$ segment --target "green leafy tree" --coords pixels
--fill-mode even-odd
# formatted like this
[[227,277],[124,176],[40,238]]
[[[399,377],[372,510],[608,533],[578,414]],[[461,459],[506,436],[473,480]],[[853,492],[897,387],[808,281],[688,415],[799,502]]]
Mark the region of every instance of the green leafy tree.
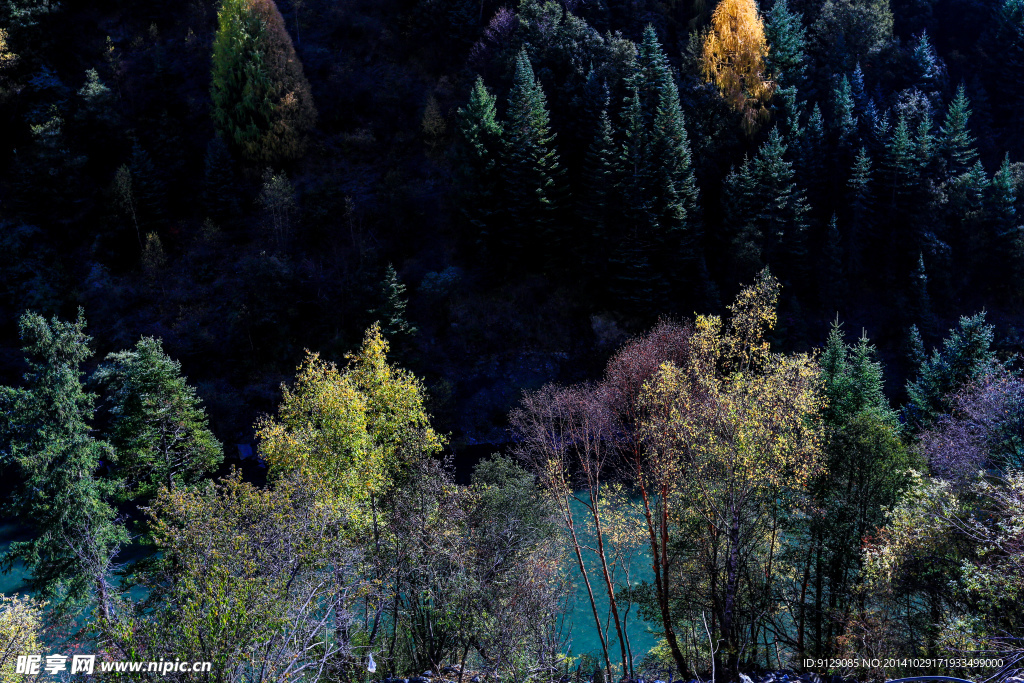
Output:
[[213,43],[211,96],[214,122],[227,141],[249,162],[273,164],[301,156],[306,146],[306,136],[317,120],[310,88],[274,0],[223,0],[218,16],[218,30]]
[[165,353],[159,339],[143,336],[133,350],[110,353],[92,378],[106,389],[105,402],[111,418],[109,432],[115,455],[116,474],[126,487],[120,494],[127,499],[153,497],[161,486],[172,489],[197,483],[218,467],[223,458],[222,447],[209,429],[207,416],[195,391],[182,376],[180,364]]
[[392,486],[407,459],[418,453],[433,454],[440,451],[444,440],[430,427],[422,382],[411,373],[388,363],[389,344],[376,323],[368,329],[360,349],[349,357],[350,363],[343,369],[320,359],[319,354],[309,353],[298,369],[294,385],[283,387],[283,397],[276,417],[268,417],[257,423],[261,455],[276,476],[304,470],[328,483],[329,497],[346,510],[352,532],[366,529],[376,519],[378,499]]
[[111,457],[111,446],[94,438],[89,422],[93,419],[95,396],[82,388],[80,364],[91,355],[82,311],[75,322],[66,322],[26,312],[19,320],[19,330],[29,367],[22,388],[3,387],[0,391],[3,419],[0,428],[3,440],[2,465],[18,483],[6,506],[7,513],[16,515],[33,527],[32,539],[12,542],[1,561],[8,571],[15,561],[22,561],[31,573],[31,584],[41,597],[57,599],[59,607],[70,609],[93,596],[103,618],[112,618],[114,597],[109,578],[111,563],[119,545],[127,540],[124,528],[115,521],[115,511],[108,503],[113,487],[98,476],[98,469]]

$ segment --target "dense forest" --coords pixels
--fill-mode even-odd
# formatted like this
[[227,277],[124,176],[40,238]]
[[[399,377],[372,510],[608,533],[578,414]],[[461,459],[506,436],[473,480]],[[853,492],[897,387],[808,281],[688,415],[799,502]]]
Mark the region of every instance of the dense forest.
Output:
[[[0,682],[24,680],[30,654],[44,675],[226,681],[584,681],[663,680],[820,683],[827,674],[861,681],[930,674],[1019,683],[1024,674],[1024,376],[1024,0],[364,0],[0,1],[0,489],[3,493],[0,570],[25,578],[0,600]],[[101,672],[103,662],[160,662],[160,670]],[[96,655],[96,671],[76,669],[51,653]],[[639,624],[657,638],[653,649],[630,641]],[[162,664],[209,661],[207,673]]]

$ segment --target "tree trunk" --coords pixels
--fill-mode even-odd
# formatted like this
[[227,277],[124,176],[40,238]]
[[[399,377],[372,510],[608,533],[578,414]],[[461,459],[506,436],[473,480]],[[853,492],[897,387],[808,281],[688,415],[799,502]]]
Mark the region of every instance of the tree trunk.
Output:
[[598,554],[601,564],[604,579],[609,598],[610,608],[620,645],[622,668],[622,676],[626,676],[628,672],[626,642],[618,609],[614,588],[604,550],[602,526],[600,521],[597,493],[591,488],[590,497],[595,524],[596,535],[598,547]]

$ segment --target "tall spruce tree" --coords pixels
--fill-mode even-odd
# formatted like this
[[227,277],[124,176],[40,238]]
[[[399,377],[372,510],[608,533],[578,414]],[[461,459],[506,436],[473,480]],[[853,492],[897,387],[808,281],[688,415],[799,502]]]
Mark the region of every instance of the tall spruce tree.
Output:
[[143,337],[132,350],[109,354],[92,378],[107,389],[106,401],[110,417],[110,440],[114,448],[118,479],[125,485],[119,496],[127,501],[139,497],[150,498],[162,487],[172,489],[197,483],[220,464],[223,458],[222,447],[209,429],[206,414],[196,393],[181,373],[181,365],[166,354],[159,339]]
[[508,209],[507,216],[508,226],[503,241],[510,257],[521,262],[531,261],[536,265],[543,254],[554,256],[565,242],[557,224],[557,212],[564,197],[564,176],[554,144],[555,134],[551,131],[545,95],[532,67],[526,47],[517,56],[514,80],[509,97],[507,123],[503,126],[504,150],[503,178]]
[[787,0],[776,0],[767,14],[764,29],[765,36],[769,49],[765,62],[772,77],[780,87],[800,84],[806,67],[805,58],[806,31],[802,24],[802,14],[790,10]]
[[779,264],[779,271],[783,277],[800,282],[806,270],[808,215],[809,209],[804,192],[796,183],[792,163],[784,159],[787,149],[776,127],[771,132],[753,160],[751,167],[754,198],[749,204],[753,209],[754,220],[765,240],[765,262],[774,268]]
[[901,117],[893,130],[887,146],[886,167],[886,178],[890,204],[893,208],[902,207],[917,185],[919,167],[917,157],[917,150],[909,130],[906,119]]
[[317,115],[310,88],[274,0],[223,0],[218,15],[218,30],[213,42],[211,94],[214,123],[225,138],[248,161],[261,164],[274,164],[301,156],[307,144],[307,134],[314,125]]
[[457,205],[472,235],[471,241],[480,245],[493,257],[500,251],[499,221],[495,219],[495,214],[500,211],[499,194],[499,173],[498,164],[500,160],[502,128],[496,117],[496,99],[486,87],[482,78],[478,76],[471,91],[467,105],[458,110],[458,136],[455,148],[455,196]]
[[946,169],[947,178],[955,177],[967,171],[977,158],[977,152],[974,146],[975,141],[969,130],[969,121],[971,113],[969,102],[965,93],[964,85],[960,84],[956,95],[949,105],[940,130],[939,141],[939,147],[946,163]]
[[825,466],[809,487],[820,510],[809,518],[806,544],[800,547],[808,587],[797,610],[796,630],[805,647],[815,654],[833,652],[842,633],[842,624],[828,615],[848,614],[856,599],[852,590],[862,563],[861,540],[884,522],[885,509],[896,503],[910,481],[908,470],[916,463],[903,444],[897,420],[884,395],[883,372],[874,347],[863,333],[855,344],[847,345],[837,321],[832,327],[821,360],[821,385],[826,405],[821,415],[825,433]]
[[986,320],[985,311],[971,316],[962,316],[956,327],[951,329],[940,347],[933,349],[931,356],[924,357],[923,346],[918,352],[921,358],[915,379],[907,381],[908,404],[903,409],[904,419],[916,430],[930,424],[940,416],[949,412],[956,392],[971,382],[992,371],[998,361],[992,348],[994,329]]
[[[620,256],[648,251],[640,261],[651,265],[643,267],[624,265],[620,270],[627,281],[635,284],[636,273],[649,270],[675,274],[674,288],[678,294],[698,292],[697,298],[704,298],[707,286],[698,209],[698,192],[691,161],[690,145],[684,123],[677,85],[653,27],[648,26],[638,47],[633,73],[628,78],[629,95],[625,107],[623,127],[625,141],[621,165],[627,170],[623,188],[627,203],[624,225],[631,247]],[[659,276],[644,289],[663,287],[665,278]],[[663,299],[667,292],[655,296]]]
[[616,192],[623,180],[621,165],[621,149],[616,143],[612,124],[606,108],[600,113],[593,139],[588,147],[584,162],[582,181],[582,190],[579,194],[578,209],[583,231],[576,239],[576,250],[580,255],[591,279],[602,282],[607,274],[608,258],[612,224],[621,227],[621,199]]
[[19,330],[29,368],[22,388],[0,387],[0,444],[0,465],[17,484],[5,504],[6,514],[13,514],[33,528],[31,539],[12,543],[0,561],[6,570],[20,560],[31,573],[30,584],[40,597],[54,600],[59,608],[71,609],[94,597],[102,618],[112,618],[113,600],[109,578],[110,567],[117,548],[128,540],[124,528],[114,520],[116,512],[108,503],[114,486],[99,477],[99,470],[112,454],[110,445],[95,438],[90,424],[94,414],[95,396],[83,390],[81,365],[91,354],[82,311],[75,322],[65,322],[55,318],[49,321],[32,312],[20,317]]
[[844,146],[851,144],[856,136],[857,128],[856,108],[849,79],[844,74],[839,80],[833,92],[833,102],[834,110],[833,126],[840,144]]

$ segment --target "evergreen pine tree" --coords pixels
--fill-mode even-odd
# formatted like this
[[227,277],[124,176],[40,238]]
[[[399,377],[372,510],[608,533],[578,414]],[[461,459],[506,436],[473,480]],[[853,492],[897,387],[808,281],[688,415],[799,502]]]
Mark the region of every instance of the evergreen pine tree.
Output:
[[496,117],[496,100],[486,87],[482,78],[478,76],[470,93],[469,101],[465,107],[458,110],[458,136],[455,148],[455,196],[458,207],[473,235],[472,240],[491,252],[500,251],[500,238],[495,234],[499,221],[493,216],[499,210],[498,195],[498,163],[500,151],[502,129]]
[[554,143],[555,134],[551,131],[545,96],[540,83],[535,76],[525,46],[518,55],[514,80],[509,97],[507,124],[503,126],[504,140],[504,178],[508,209],[507,219],[510,227],[503,240],[513,261],[531,257],[536,263],[538,251],[552,256],[563,241],[556,228],[556,213],[563,194],[562,184],[564,173],[560,166]]
[[798,102],[798,92],[796,86],[790,86],[786,88],[780,88],[777,92],[780,102],[776,116],[779,129],[788,145],[798,145],[804,133],[804,129],[801,125],[801,106]]
[[857,128],[857,121],[855,111],[855,105],[849,79],[844,74],[840,79],[833,93],[834,109],[833,126],[841,145],[849,145],[856,136]]
[[975,141],[971,134],[968,126],[971,113],[969,103],[962,83],[958,88],[956,96],[949,106],[942,127],[940,128],[939,145],[947,166],[947,178],[955,177],[968,170],[973,164],[977,157],[977,152],[974,147]]
[[[620,269],[629,282],[634,282],[637,273],[649,272],[676,273],[676,287],[688,292],[697,291],[702,299],[707,288],[698,212],[698,192],[691,162],[691,154],[675,80],[653,27],[648,26],[638,47],[634,71],[628,80],[630,91],[623,117],[625,143],[621,164],[626,171],[623,189],[627,204],[624,223],[633,246],[622,255],[651,249],[642,261],[648,266]],[[660,276],[644,288],[657,290],[666,281]],[[655,298],[667,296],[666,291]]]
[[945,66],[939,57],[926,31],[922,31],[920,35],[915,39],[912,50],[912,58],[917,68],[917,87],[934,101],[945,88]]
[[918,180],[918,163],[916,146],[910,134],[906,119],[901,117],[893,131],[888,143],[885,169],[889,202],[893,208],[900,208],[915,188]]
[[917,162],[919,170],[924,176],[928,176],[933,164],[935,156],[935,143],[934,136],[932,132],[932,123],[931,115],[925,110],[920,119],[917,128],[915,138]]
[[577,237],[577,248],[591,277],[600,279],[605,276],[610,234],[609,219],[620,220],[616,190],[622,181],[621,163],[621,151],[615,142],[613,128],[607,110],[603,110],[598,120],[598,125],[585,157],[582,180],[583,185],[578,210],[586,231]]
[[124,486],[119,495],[126,500],[154,496],[162,485],[171,489],[196,484],[223,460],[222,447],[209,429],[206,414],[193,387],[189,386],[181,373],[181,366],[164,352],[161,340],[146,337],[141,339],[133,350],[109,354],[92,379],[106,387],[110,421],[110,438],[116,454],[117,478]]
[[[956,327],[950,330],[941,347],[933,349],[931,356],[924,357],[922,343],[916,351],[921,357],[915,380],[907,382],[906,388],[909,400],[903,411],[904,417],[911,426],[917,429],[927,426],[940,416],[949,412],[956,392],[971,382],[992,371],[997,362],[992,346],[994,335],[994,327],[986,322],[985,312],[970,317],[962,316]],[[918,338],[912,349],[920,343]]]
[[866,113],[869,99],[867,95],[863,72],[858,61],[850,78],[851,92],[856,109],[860,113]]
[[807,121],[806,128],[802,137],[798,151],[798,165],[800,182],[808,191],[813,205],[821,205],[827,180],[825,169],[826,145],[826,137],[824,121],[820,107],[816,102]]
[[98,477],[96,472],[112,453],[109,445],[94,438],[90,424],[94,414],[95,396],[83,390],[81,365],[91,354],[82,311],[75,322],[49,321],[34,313],[25,313],[18,323],[29,367],[23,388],[0,387],[0,435],[5,445],[0,460],[6,474],[19,482],[5,503],[5,513],[15,515],[34,529],[30,539],[11,543],[1,560],[5,568],[20,560],[31,573],[30,585],[41,598],[54,599],[59,607],[75,607],[92,594],[104,619],[112,617],[113,599],[109,577],[112,558],[118,546],[127,542],[125,529],[115,521],[115,510],[107,503],[113,491],[112,486]]
[[767,14],[764,31],[769,48],[765,61],[771,75],[781,88],[800,83],[806,68],[805,55],[806,31],[802,24],[802,15],[789,9],[787,0],[776,0]]
[[1003,243],[1004,250],[1008,247],[1017,239],[1020,228],[1016,214],[1016,193],[1014,185],[1013,175],[1009,159],[1009,154],[1006,154],[1000,167],[991,180],[987,201],[989,214],[997,236]]
[[1016,297],[1022,290],[1021,283],[1024,279],[1024,230],[1021,226],[1016,211],[1016,193],[1008,153],[991,181],[987,198],[988,208],[986,212],[990,217],[998,250],[1005,266],[996,277],[1003,287]]
[[274,0],[223,0],[218,16],[218,30],[213,42],[211,92],[214,123],[230,145],[239,151],[247,161],[273,165],[283,160],[299,158],[305,149],[307,132],[315,125],[316,115],[310,88]]
[[787,148],[775,127],[746,170],[740,175],[738,189],[750,197],[744,202],[749,208],[748,224],[757,231],[751,234],[763,239],[762,256],[765,264],[774,267],[779,264],[779,270],[796,282],[805,282],[807,247],[807,219],[809,208],[803,192],[797,185],[792,164],[784,158]]
[[371,315],[375,316],[383,334],[393,339],[399,335],[414,335],[419,331],[406,320],[406,309],[408,302],[406,295],[406,287],[401,281],[392,264],[388,264],[384,277],[380,284],[380,306],[371,311]]

